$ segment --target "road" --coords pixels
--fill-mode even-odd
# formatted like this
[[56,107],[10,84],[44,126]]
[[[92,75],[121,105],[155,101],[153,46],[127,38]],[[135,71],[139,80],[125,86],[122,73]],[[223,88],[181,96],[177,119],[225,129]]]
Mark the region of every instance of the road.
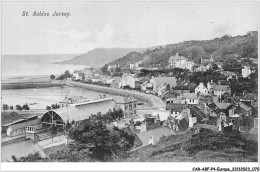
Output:
[[128,96],[132,96],[139,100],[145,101],[149,103],[153,108],[154,109],[158,109],[165,108],[166,106],[164,102],[158,97],[154,95],[142,93],[137,91],[120,89],[103,86],[101,86],[95,85],[82,83],[69,81],[66,84],[69,86],[76,86],[81,88],[85,88],[87,89],[96,91],[106,93],[117,95]]

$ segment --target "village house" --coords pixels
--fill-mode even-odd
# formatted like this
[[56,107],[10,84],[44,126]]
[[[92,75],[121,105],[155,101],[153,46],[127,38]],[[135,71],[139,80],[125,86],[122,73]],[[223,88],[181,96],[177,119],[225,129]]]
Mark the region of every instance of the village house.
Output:
[[188,125],[192,126],[195,124],[193,123],[204,124],[207,122],[207,116],[199,107],[195,106],[191,106],[190,109],[191,119],[189,119],[190,124]]
[[121,88],[122,87],[121,82],[122,84],[122,80],[121,77],[113,77],[113,79],[110,86],[112,88]]
[[122,109],[122,110],[124,114],[124,118],[126,118],[133,117],[137,115],[137,100],[135,98],[131,97],[114,96],[113,100],[114,98],[116,105],[116,106],[121,109]]
[[191,71],[193,71],[193,67],[195,66],[195,63],[191,61],[187,61],[189,62],[186,62],[186,66],[185,69],[187,69]]
[[212,56],[209,58],[201,58],[201,65],[206,65],[210,63],[214,63],[214,58]]
[[139,78],[135,78],[134,75],[128,74],[124,74],[122,77],[121,86],[123,87],[121,88],[128,87],[132,89],[140,89],[140,87],[141,87]]
[[207,68],[205,66],[201,65],[194,69],[195,72],[203,72],[207,71]]
[[170,68],[181,68],[185,69],[187,65],[187,58],[179,55],[178,51],[175,56],[171,56],[169,59],[169,64]]
[[152,82],[153,86],[153,93],[156,94],[156,92],[159,96],[162,95],[162,91],[167,87],[168,84],[170,88],[175,87],[176,85],[176,78],[172,77],[152,77],[150,81],[151,84]]
[[[208,89],[203,83],[200,83],[195,89],[195,93],[201,95],[199,94],[203,95],[207,95],[210,94],[210,89],[209,91],[210,88]],[[210,87],[210,84],[208,86]]]
[[228,103],[211,103],[207,105],[205,110],[206,110],[209,115],[209,123],[212,125],[220,126],[222,122],[225,125],[223,126],[227,126],[229,123],[228,117],[234,115],[234,108],[230,106],[232,104]]
[[145,83],[149,83],[150,82],[150,78],[148,77],[139,77],[140,83],[141,84]]
[[141,61],[136,62],[131,64],[129,64],[130,69],[135,69],[141,67],[143,67],[142,63],[143,65],[143,62]]
[[84,73],[83,73],[79,71],[75,71],[73,74],[73,77],[75,81],[82,81],[84,76]]
[[160,139],[161,137],[166,136],[166,137],[171,135],[175,135],[175,132],[169,128],[167,127],[162,127],[158,128],[144,132],[140,133],[137,134],[138,137],[141,141],[143,143],[142,146],[146,146],[151,144],[152,145],[156,144]]
[[141,91],[148,94],[152,94],[153,92],[153,84],[151,83],[146,82],[142,84],[141,85]]
[[180,94],[186,93],[190,93],[190,89],[189,85],[184,85],[182,86],[176,86],[172,88],[175,93]]
[[161,95],[161,99],[164,101],[165,101],[170,98],[176,98],[179,94],[169,90],[167,90]]
[[97,73],[93,74],[93,75],[91,79],[92,82],[95,83],[99,82],[100,80],[100,74]]
[[36,124],[39,128],[43,127],[41,126],[41,122],[37,115],[33,115],[33,116],[26,117],[18,119],[9,123],[2,125],[2,130],[4,133],[5,131],[7,136],[12,137],[23,134],[27,131],[26,130],[27,126],[36,126]]
[[238,102],[238,106],[237,109],[240,109],[240,113],[244,115],[245,116],[251,116],[252,114],[252,108],[251,107],[246,105],[246,104],[242,102]]
[[229,95],[231,94],[231,90],[230,86],[226,85],[215,85],[214,84],[213,89],[214,96],[216,96],[220,98],[221,98],[221,96],[225,94],[225,93]]
[[252,74],[250,73],[254,73],[253,72],[250,68],[249,66],[244,66],[244,68],[242,68],[242,74],[243,78],[246,78],[250,76]]
[[198,94],[192,93],[185,93],[182,95],[183,99],[184,101],[185,99],[185,103],[188,104],[198,104],[199,103],[199,99],[197,95]]

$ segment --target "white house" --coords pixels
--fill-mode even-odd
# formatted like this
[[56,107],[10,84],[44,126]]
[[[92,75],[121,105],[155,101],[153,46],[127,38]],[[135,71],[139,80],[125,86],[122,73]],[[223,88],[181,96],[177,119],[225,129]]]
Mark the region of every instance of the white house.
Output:
[[79,72],[74,72],[73,75],[74,79],[77,80],[83,80],[84,73],[77,71]]
[[11,137],[23,134],[25,133],[27,126],[32,126],[39,125],[38,129],[39,128],[43,127],[42,126],[40,119],[37,118],[37,119],[26,121],[23,122],[10,125],[8,127],[6,131],[7,136]]
[[230,87],[227,85],[215,85],[213,88],[214,95],[220,97],[222,97],[220,96],[226,93],[229,93]]
[[242,74],[243,78],[247,78],[252,72],[252,71],[249,66],[244,66],[244,68],[242,70]]
[[199,97],[198,99],[197,94],[193,93],[184,93],[183,96],[183,98],[187,104],[198,104],[199,102]]
[[139,78],[136,78],[132,75],[124,75],[126,76],[122,76],[122,82],[121,80],[122,87],[127,86],[129,86],[131,88],[140,88],[140,82]]
[[186,64],[186,69],[190,70],[191,72],[193,69],[193,65],[194,67],[195,63],[191,61],[188,61]]
[[186,68],[187,59],[185,57],[181,56],[180,57],[178,51],[175,56],[171,56],[169,59],[169,64],[170,68]]
[[165,86],[169,84],[170,88],[175,87],[177,85],[176,82],[177,81],[175,77],[152,77],[150,81],[151,84],[152,82],[153,86],[153,91],[154,93],[158,93],[162,91],[163,90]]
[[208,95],[209,93],[209,91],[207,87],[203,85],[205,84],[201,83],[195,88],[195,93],[198,94]]

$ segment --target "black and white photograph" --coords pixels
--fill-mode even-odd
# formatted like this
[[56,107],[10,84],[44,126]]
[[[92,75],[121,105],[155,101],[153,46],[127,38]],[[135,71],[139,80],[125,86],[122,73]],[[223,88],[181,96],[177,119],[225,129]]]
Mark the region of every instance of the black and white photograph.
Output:
[[[74,1],[1,1],[1,163],[12,168],[19,164],[26,168],[33,164],[40,164],[37,170],[52,170],[43,164],[58,165],[72,163],[72,167],[83,164],[86,171],[89,163],[101,170],[111,170],[121,164],[120,170],[159,170],[164,161],[163,169],[174,171],[259,171],[258,158],[258,31],[259,1]],[[114,167],[104,169],[103,165],[112,164]],[[176,166],[176,168],[167,168],[167,164]],[[148,167],[139,168],[141,164]]]

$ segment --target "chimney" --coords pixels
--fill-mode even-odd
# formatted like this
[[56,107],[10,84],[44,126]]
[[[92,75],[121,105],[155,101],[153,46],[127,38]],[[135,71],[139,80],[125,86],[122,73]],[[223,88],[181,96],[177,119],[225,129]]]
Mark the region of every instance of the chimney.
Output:
[[154,138],[155,137],[151,136],[149,138],[149,144],[155,145],[154,144]]
[[146,132],[146,122],[142,122],[141,125],[141,133],[144,132]]

